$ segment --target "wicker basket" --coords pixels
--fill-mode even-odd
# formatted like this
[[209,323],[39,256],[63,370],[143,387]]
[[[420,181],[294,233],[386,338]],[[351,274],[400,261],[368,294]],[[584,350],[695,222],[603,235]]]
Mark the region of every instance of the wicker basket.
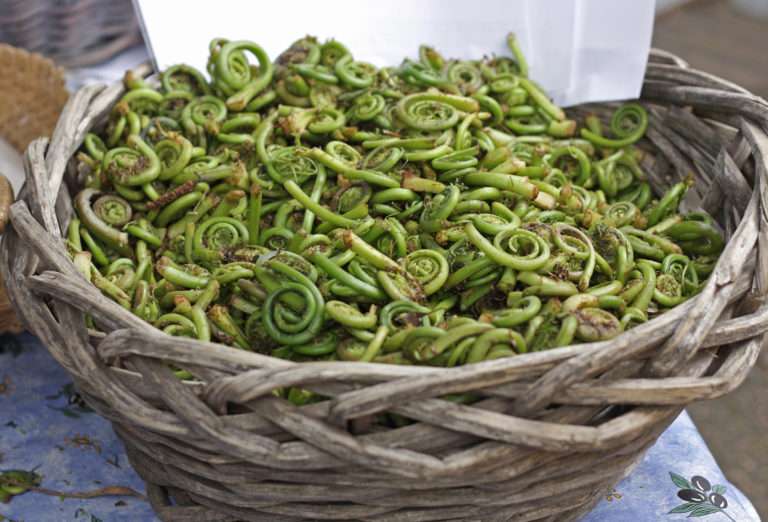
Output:
[[29,143],[36,137],[48,135],[52,132],[68,96],[65,84],[64,71],[50,60],[38,54],[32,53],[4,44],[0,44],[0,91],[0,136],[20,152],[24,151]]
[[[88,130],[99,123],[121,93],[121,86],[84,88],[71,98],[51,141],[37,140],[27,150],[28,183],[21,200],[12,207],[12,226],[0,249],[0,266],[21,318],[72,375],[89,405],[111,421],[127,448],[131,463],[147,482],[149,496],[161,519],[168,521],[432,520],[527,521],[568,521],[578,519],[637,464],[648,447],[690,401],[719,396],[739,386],[756,360],[768,325],[766,296],[768,238],[767,211],[768,103],[727,82],[690,68],[671,55],[653,52],[642,96],[652,115],[646,146],[657,154],[648,171],[657,189],[694,172],[700,179],[691,196],[718,219],[730,241],[701,295],[609,342],[584,344],[450,369],[338,362],[297,364],[216,344],[165,336],[108,299],[78,275],[64,250],[60,232],[72,213],[66,165]],[[356,420],[384,410],[416,420],[401,428],[372,432]],[[331,399],[299,408],[271,393],[284,386],[301,386]],[[481,401],[465,406],[442,399],[447,393],[479,393]],[[168,363],[202,377],[206,383],[187,383],[176,379]],[[87,312],[107,335],[89,332],[82,319]]]
[[[50,135],[53,130],[62,109],[68,97],[63,71],[50,60],[40,55],[6,45],[0,44],[0,88],[0,137],[21,153],[34,138]],[[21,326],[16,319],[0,277],[0,333],[16,333],[21,330]],[[9,199],[5,197],[11,188],[0,171],[0,231],[1,235],[7,223]]]
[[43,54],[68,67],[80,67],[101,62],[142,40],[131,0],[3,0],[0,15],[0,41]]

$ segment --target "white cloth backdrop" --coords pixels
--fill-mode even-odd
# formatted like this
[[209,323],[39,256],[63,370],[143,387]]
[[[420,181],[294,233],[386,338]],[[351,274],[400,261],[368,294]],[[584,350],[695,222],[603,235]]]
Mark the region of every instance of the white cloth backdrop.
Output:
[[542,85],[558,103],[568,106],[584,102],[635,98],[639,94],[653,27],[654,0],[440,0],[390,0],[383,2],[352,0],[294,0],[290,2],[256,2],[249,0],[226,0],[191,2],[184,0],[134,0],[140,15],[146,39],[160,68],[177,63],[187,63],[204,71],[208,52],[207,45],[212,38],[247,39],[257,42],[274,58],[295,40],[307,34],[324,39],[333,37],[348,45],[356,59],[379,65],[398,65],[405,56],[415,57],[421,43],[433,45],[447,57],[476,58],[491,54],[507,54],[505,35],[511,31],[517,34],[530,65],[531,77]]

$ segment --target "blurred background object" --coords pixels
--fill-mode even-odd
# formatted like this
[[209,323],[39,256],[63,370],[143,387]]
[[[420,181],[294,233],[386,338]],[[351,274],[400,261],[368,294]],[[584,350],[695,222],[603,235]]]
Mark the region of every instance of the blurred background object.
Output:
[[31,140],[39,136],[49,135],[68,96],[65,86],[64,70],[43,56],[0,43],[0,121],[0,135],[18,151],[22,152]]
[[768,18],[768,1],[764,0],[731,0],[732,4],[736,10],[746,15],[763,18]]
[[[758,96],[768,98],[768,17],[768,0],[695,0],[687,2],[658,0],[657,5],[659,10],[654,31],[653,45],[679,55],[694,67],[725,78],[746,88]],[[722,398],[691,405],[688,410],[728,478],[748,496],[764,519],[768,520],[768,444],[765,437],[768,432],[768,354],[764,348],[759,360],[745,382],[733,392]]]
[[131,0],[2,0],[0,12],[0,41],[44,55],[67,67],[78,67],[101,62],[121,51],[141,41],[138,24]]
[[[65,86],[64,70],[43,56],[0,43],[0,128],[0,174],[10,180],[14,193],[18,193],[23,179],[21,155],[29,143],[37,137],[50,135],[57,121],[62,108],[69,96]],[[21,331],[21,326],[15,318],[0,280],[0,333]],[[0,187],[3,192],[0,196],[0,219],[7,218],[7,187]]]
[[[698,69],[720,76],[740,85],[761,97],[768,97],[768,53],[765,48],[768,43],[768,19],[745,13],[746,4],[754,4],[758,10],[768,13],[768,0],[693,0],[661,9],[657,18],[654,31],[653,46],[676,53]],[[661,1],[656,7],[663,7]]]

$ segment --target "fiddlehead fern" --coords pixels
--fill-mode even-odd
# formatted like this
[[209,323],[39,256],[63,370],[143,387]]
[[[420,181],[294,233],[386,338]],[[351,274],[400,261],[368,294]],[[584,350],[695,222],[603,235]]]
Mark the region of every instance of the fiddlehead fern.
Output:
[[[378,68],[356,60],[342,43],[302,37],[273,62],[259,45],[248,41],[212,40],[206,76],[186,65],[176,65],[160,73],[159,84],[126,74],[124,95],[111,111],[102,132],[86,134],[75,161],[86,186],[73,200],[77,216],[67,228],[66,244],[78,270],[105,295],[168,334],[215,341],[296,361],[322,360],[455,366],[572,344],[607,340],[695,295],[714,268],[725,241],[717,221],[703,212],[679,213],[690,179],[674,184],[656,200],[643,167],[647,147],[637,147],[654,115],[635,102],[619,106],[605,126],[595,114],[579,120],[569,118],[530,77],[518,40],[509,35],[510,57],[454,61],[423,45],[417,61],[405,60],[399,68]],[[315,399],[313,392],[294,388],[280,393],[298,405]]]

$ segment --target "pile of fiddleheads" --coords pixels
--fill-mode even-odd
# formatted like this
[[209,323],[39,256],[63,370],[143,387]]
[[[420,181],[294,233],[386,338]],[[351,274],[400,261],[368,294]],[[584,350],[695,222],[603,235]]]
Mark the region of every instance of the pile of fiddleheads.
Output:
[[581,125],[567,117],[527,75],[527,66],[512,36],[508,39],[513,56],[471,61],[449,60],[424,45],[417,60],[405,60],[400,67],[381,68],[356,60],[344,44],[307,37],[296,42],[273,63],[255,42],[218,40],[211,41],[208,76],[184,64],[168,68],[154,83],[126,75],[127,90],[100,133],[87,135],[77,161],[85,187],[75,198],[77,217],[69,224],[68,247],[80,272],[106,295],[164,332],[227,344],[294,360],[335,360],[454,366],[576,343],[609,339],[694,295],[712,269],[724,241],[711,217],[701,212],[681,214],[678,209],[688,185],[680,182],[656,200],[641,166],[642,152],[637,146],[649,122],[645,109],[634,102],[617,108],[608,122],[591,115]]

